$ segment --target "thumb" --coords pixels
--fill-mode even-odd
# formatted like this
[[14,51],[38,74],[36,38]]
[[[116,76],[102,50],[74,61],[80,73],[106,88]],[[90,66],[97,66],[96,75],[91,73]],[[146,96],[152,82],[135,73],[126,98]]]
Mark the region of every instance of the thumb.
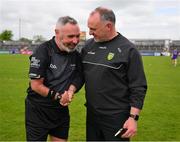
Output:
[[67,93],[67,91],[64,91],[64,95],[68,94]]
[[62,94],[62,96],[66,94],[67,91],[63,91],[65,92]]
[[69,95],[69,100],[71,103],[72,99],[73,94],[71,92]]
[[127,120],[126,120],[123,126],[123,128],[127,128],[128,127],[128,123]]

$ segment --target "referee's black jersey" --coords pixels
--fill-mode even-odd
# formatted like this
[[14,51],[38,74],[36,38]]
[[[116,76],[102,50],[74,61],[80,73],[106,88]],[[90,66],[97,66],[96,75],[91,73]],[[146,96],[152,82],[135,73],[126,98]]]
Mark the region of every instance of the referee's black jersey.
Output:
[[[68,89],[69,85],[72,84],[76,86],[77,90],[78,90],[82,87],[83,83],[81,68],[81,61],[79,53],[76,51],[69,53],[60,51],[57,45],[56,45],[54,37],[52,39],[42,44],[38,47],[36,49],[30,57],[30,66],[29,75],[30,79],[35,79],[44,78],[44,85],[51,89],[55,90],[55,91],[60,93],[64,93],[64,91]],[[27,90],[28,94],[27,98],[33,102],[37,102],[36,104],[55,107],[59,106],[59,103],[48,98],[40,95],[33,91],[30,86]]]
[[85,83],[87,106],[92,109],[99,114],[114,114],[122,112],[126,112],[129,111],[131,106],[141,109],[143,105],[144,99],[146,93],[147,85],[145,76],[141,57],[139,53],[133,44],[127,39],[120,34],[119,33],[116,37],[109,41],[105,42],[95,42],[93,38],[86,42],[85,46],[82,50],[82,58],[85,81]]

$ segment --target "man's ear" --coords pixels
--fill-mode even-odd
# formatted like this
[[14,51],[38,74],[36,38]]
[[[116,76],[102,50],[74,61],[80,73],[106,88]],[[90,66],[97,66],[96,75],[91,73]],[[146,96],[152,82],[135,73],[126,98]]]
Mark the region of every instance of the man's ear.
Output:
[[111,30],[113,26],[112,23],[108,22],[107,25],[106,25],[109,30]]
[[56,35],[59,34],[59,30],[57,29],[55,29],[55,33]]

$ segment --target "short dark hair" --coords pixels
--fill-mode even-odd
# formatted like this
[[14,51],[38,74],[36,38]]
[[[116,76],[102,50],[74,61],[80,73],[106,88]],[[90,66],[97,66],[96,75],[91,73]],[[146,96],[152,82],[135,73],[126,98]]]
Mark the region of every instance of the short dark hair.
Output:
[[116,21],[116,20],[114,12],[110,9],[109,9],[102,7],[97,7],[94,11],[94,12],[98,12],[100,15],[101,20],[105,21],[109,21],[113,23],[114,25]]

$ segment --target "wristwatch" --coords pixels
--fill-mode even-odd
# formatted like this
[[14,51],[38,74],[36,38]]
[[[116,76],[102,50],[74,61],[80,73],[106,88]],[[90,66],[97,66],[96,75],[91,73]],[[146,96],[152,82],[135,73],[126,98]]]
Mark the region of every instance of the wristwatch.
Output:
[[55,97],[54,95],[54,100],[61,100],[62,96],[61,97],[60,93],[56,92]]
[[133,118],[134,120],[138,121],[139,117],[139,115],[130,114],[129,117]]
[[55,91],[50,89],[48,93],[48,96],[46,96],[53,100],[60,100],[62,97],[60,93],[59,92],[55,92]]

